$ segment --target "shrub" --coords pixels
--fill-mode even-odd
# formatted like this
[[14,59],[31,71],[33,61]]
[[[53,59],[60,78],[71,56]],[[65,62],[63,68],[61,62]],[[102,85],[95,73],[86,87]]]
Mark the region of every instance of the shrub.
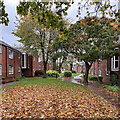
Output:
[[72,71],[72,73],[76,73],[76,71]]
[[58,78],[59,74],[58,71],[53,70],[49,70],[45,73],[47,73],[47,76],[52,77],[56,77],[56,74]]
[[102,76],[98,76],[98,81],[101,82],[102,82],[103,78]]
[[36,70],[35,72],[35,76],[40,76],[44,75],[44,72],[41,70]]
[[119,87],[117,86],[103,85],[102,86],[102,87],[107,89],[108,90],[113,92],[117,92],[118,94],[119,90]]
[[90,80],[94,81],[98,81],[98,76],[93,75],[89,75],[88,78]]
[[110,83],[112,86],[117,85],[118,85],[118,80],[116,75],[114,74],[113,73],[110,77]]
[[72,76],[72,72],[70,71],[65,71],[64,73],[64,77],[71,77]]

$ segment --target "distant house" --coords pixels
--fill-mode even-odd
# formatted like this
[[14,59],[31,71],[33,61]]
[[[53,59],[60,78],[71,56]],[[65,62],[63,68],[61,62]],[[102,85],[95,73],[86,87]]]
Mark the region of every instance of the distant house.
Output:
[[103,60],[98,62],[94,62],[90,70],[90,74],[93,75],[102,76],[103,78],[103,82],[108,83],[109,81],[110,75],[115,74],[116,75],[118,80],[120,80],[120,56],[116,55],[115,56],[106,60]]
[[[32,53],[27,53],[20,48],[16,48],[19,49],[21,51],[22,55],[22,62],[21,60],[22,64],[22,68],[21,66],[22,72],[22,76],[28,77],[32,77],[35,76],[35,71],[38,70],[44,70],[44,66],[41,55],[40,57],[36,57],[31,54]],[[47,64],[47,70],[51,69],[50,64]]]
[[12,47],[6,43],[2,41],[0,41],[0,77],[3,82],[15,81],[14,80],[14,78],[21,77],[21,72],[22,74],[21,67],[21,61],[22,55],[20,51]]
[[[35,76],[35,71],[38,70],[44,70],[44,67],[43,62],[41,58],[42,57],[35,57],[31,54],[25,52],[20,49],[11,47],[11,46],[6,43],[2,41],[0,41],[0,79],[2,83],[11,82],[9,81],[14,81],[14,79],[22,76],[31,77]],[[51,69],[51,68],[50,64],[47,64],[47,70]]]

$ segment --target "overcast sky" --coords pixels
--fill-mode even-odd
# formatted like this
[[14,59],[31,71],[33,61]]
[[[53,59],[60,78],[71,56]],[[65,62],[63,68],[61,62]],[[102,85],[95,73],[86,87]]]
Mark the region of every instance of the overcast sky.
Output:
[[[6,12],[8,13],[10,22],[9,21],[9,25],[7,26],[2,25],[2,33],[0,37],[0,40],[2,37],[2,40],[9,44],[9,45],[14,46],[14,44],[20,45],[18,44],[21,44],[16,41],[20,38],[15,37],[12,33],[11,35],[12,30],[16,29],[15,28],[15,24],[14,23],[16,20],[15,16],[17,16],[16,6],[19,4],[19,0],[4,0],[4,1],[6,8]],[[68,15],[67,18],[70,18],[72,22],[73,21],[75,21],[78,19],[76,18],[77,12],[77,4],[79,0],[74,0],[77,1],[77,2],[70,7],[68,11]],[[118,0],[113,0],[111,1],[115,2]],[[1,29],[1,25],[0,27]]]

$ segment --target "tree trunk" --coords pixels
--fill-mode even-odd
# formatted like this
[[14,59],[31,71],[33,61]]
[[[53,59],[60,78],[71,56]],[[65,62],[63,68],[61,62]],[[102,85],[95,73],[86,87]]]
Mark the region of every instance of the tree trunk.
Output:
[[70,71],[72,71],[73,65],[74,64],[70,63]]
[[53,59],[53,70],[56,70],[56,59]]
[[48,63],[44,62],[44,73],[43,78],[46,78],[47,77],[46,72],[47,68],[47,64]]
[[84,83],[88,83],[88,77],[89,71],[93,63],[93,62],[92,60],[90,66],[88,62],[85,62],[85,65],[86,69],[84,79]]
[[62,63],[59,64],[59,70],[58,68],[59,73],[61,73]]
[[86,69],[84,79],[84,83],[88,83],[88,77],[89,71],[90,67],[89,69],[89,65],[86,61],[85,64]]

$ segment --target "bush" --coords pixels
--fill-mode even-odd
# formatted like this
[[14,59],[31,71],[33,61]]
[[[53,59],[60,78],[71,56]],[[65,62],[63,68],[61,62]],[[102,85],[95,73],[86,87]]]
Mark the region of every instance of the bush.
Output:
[[41,70],[36,70],[35,72],[35,76],[40,76],[44,75],[44,72]]
[[119,90],[119,87],[117,86],[103,85],[102,86],[102,87],[107,89],[108,90],[113,92],[117,92],[118,94]]
[[98,76],[98,81],[101,82],[102,82],[103,78],[102,76]]
[[59,74],[58,71],[53,70],[49,70],[45,73],[47,73],[47,76],[52,77],[56,77],[56,74],[58,78]]
[[112,86],[117,85],[118,85],[118,82],[117,75],[113,74],[110,76],[110,83]]
[[72,73],[76,73],[76,71],[72,71]]
[[71,77],[72,76],[72,72],[70,71],[65,71],[64,73],[64,77]]
[[94,81],[98,81],[98,76],[93,75],[89,75],[88,78],[90,80]]

